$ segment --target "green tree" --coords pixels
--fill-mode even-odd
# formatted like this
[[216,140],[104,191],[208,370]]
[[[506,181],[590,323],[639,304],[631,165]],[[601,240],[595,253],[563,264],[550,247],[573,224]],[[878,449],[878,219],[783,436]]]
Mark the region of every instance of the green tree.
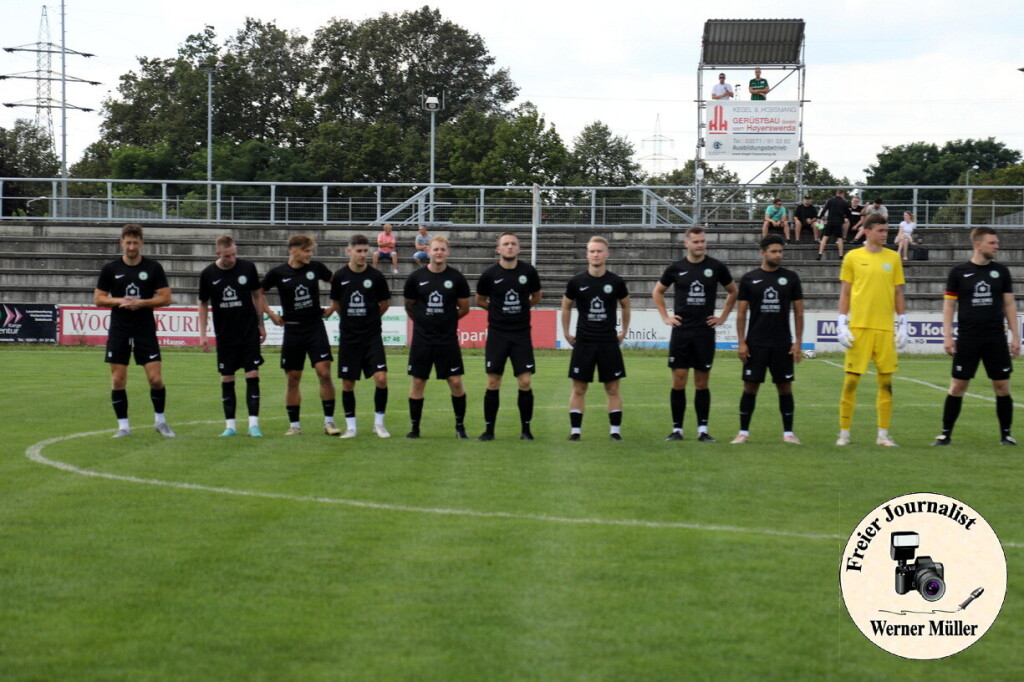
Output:
[[624,138],[614,135],[606,124],[598,121],[587,125],[573,141],[573,150],[569,158],[569,183],[576,185],[603,186],[629,186],[642,182],[643,176],[640,166],[633,158],[635,150],[632,144]]
[[[966,171],[976,165],[981,172],[1004,168],[1020,162],[1021,154],[990,137],[983,140],[972,139],[948,141],[941,148],[932,143],[916,142],[893,147],[885,146],[877,156],[877,162],[865,169],[868,185],[952,185],[964,182]],[[947,202],[949,190],[926,190],[919,193],[919,200],[940,203]],[[884,201],[906,201],[906,191],[889,190],[880,193]]]
[[477,167],[477,184],[488,185],[502,185],[563,184],[569,155],[563,142],[553,126],[549,127],[534,105],[525,102],[512,116],[498,124],[494,133],[492,148],[484,155]]
[[486,113],[500,112],[519,93],[506,69],[494,69],[495,60],[488,52],[482,38],[443,18],[438,10],[425,7],[395,15],[386,13],[359,23],[337,19],[317,31],[312,42],[312,55],[316,65],[312,86],[321,117],[325,119],[365,119],[372,122],[396,122],[403,130],[414,129],[425,135],[429,130],[430,118],[421,108],[421,94],[445,97],[445,108],[437,113],[437,122],[442,123],[470,109]]
[[[694,202],[695,168],[695,161],[689,158],[682,167],[669,172],[653,176],[647,179],[647,184],[655,186],[673,186],[672,189],[659,191],[659,195],[681,206],[692,206]],[[702,160],[701,166],[704,171],[702,182],[702,199],[705,204],[740,200],[739,189],[739,176],[721,164],[713,167]]]
[[[60,163],[53,151],[52,141],[46,130],[25,119],[17,119],[11,129],[0,128],[0,177],[17,178],[45,178],[54,177],[60,174]],[[30,206],[28,200],[50,190],[50,186],[41,187],[36,184],[13,182],[4,182],[2,215],[13,215],[16,210],[28,213],[45,211],[46,202],[37,202]]]
[[[823,186],[828,189],[814,189],[806,191],[816,203],[822,203],[835,194],[835,189],[842,187],[849,187],[851,182],[845,177],[837,177],[825,167],[810,159],[809,155],[803,154],[803,187]],[[780,195],[788,203],[798,203],[801,197],[797,196],[796,183],[797,161],[791,160],[780,166],[776,166],[771,169],[768,184],[773,185],[790,185],[795,188],[788,194],[777,190],[760,190],[754,194],[758,202],[767,202],[772,200],[776,195]]]

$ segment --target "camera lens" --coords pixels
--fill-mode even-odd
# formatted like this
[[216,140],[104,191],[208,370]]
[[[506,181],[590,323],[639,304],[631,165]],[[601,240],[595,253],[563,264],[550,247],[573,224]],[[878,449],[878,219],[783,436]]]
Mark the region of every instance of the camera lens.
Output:
[[933,569],[925,569],[918,572],[917,581],[918,591],[925,600],[930,601],[936,601],[942,598],[945,592],[945,583],[937,574]]

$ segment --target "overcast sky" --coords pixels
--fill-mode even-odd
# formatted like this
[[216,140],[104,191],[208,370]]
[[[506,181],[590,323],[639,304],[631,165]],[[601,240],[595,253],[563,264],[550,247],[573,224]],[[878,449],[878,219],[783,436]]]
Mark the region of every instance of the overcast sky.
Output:
[[[663,172],[693,156],[696,137],[696,89],[702,27],[707,19],[799,18],[807,21],[805,147],[811,158],[852,181],[862,180],[881,147],[921,140],[940,144],[949,139],[994,137],[1014,149],[1024,149],[1024,74],[1017,69],[1024,66],[1024,14],[1018,0],[851,0],[827,3],[718,1],[707,4],[592,0],[588,3],[526,0],[498,4],[473,0],[434,0],[444,17],[483,37],[498,66],[509,70],[522,99],[534,102],[567,143],[587,124],[599,119],[633,143],[639,156],[652,155],[656,119],[660,116],[662,134],[673,141],[662,146],[661,153],[679,159],[661,163]],[[97,54],[94,58],[68,57],[68,75],[102,82],[102,86],[69,85],[68,103],[98,110],[92,113],[68,112],[68,157],[71,164],[98,135],[100,102],[115,91],[119,74],[136,69],[138,56],[171,58],[187,36],[213,24],[221,40],[235,33],[248,15],[309,36],[333,17],[355,20],[417,8],[425,3],[378,0],[351,3],[308,0],[250,0],[246,4],[189,0],[67,0],[67,48]],[[0,47],[20,46],[37,41],[43,4],[29,0],[0,0]],[[0,75],[34,71],[36,54],[0,52]],[[0,102],[33,100],[35,81],[0,80]],[[16,117],[34,117],[34,109],[1,107],[0,126],[10,127]],[[48,5],[51,42],[60,43],[60,5]],[[764,164],[745,162],[730,166],[746,181],[762,169]],[[771,95],[773,99],[796,99],[795,76]],[[728,76],[731,83],[746,83],[753,74],[737,72]],[[774,84],[783,73],[765,73]],[[59,111],[53,113],[59,137]],[[54,70],[59,71],[59,55],[54,55]]]

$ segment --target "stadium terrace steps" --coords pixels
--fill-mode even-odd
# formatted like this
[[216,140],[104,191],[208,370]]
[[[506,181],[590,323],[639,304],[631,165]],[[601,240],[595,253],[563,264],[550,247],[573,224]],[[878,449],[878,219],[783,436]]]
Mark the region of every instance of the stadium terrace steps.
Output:
[[[6,220],[0,227],[0,300],[12,303],[56,303],[89,304],[100,267],[120,254],[117,243],[122,223],[79,225]],[[288,235],[307,233],[319,242],[316,257],[333,269],[343,265],[348,238],[361,231],[374,243],[379,227],[338,229],[312,225],[291,226],[165,224],[144,226],[146,238],[144,253],[163,262],[178,304],[194,304],[199,273],[214,259],[214,240],[223,233],[233,234],[240,245],[240,255],[255,262],[261,273],[284,260]],[[566,280],[586,267],[585,243],[597,233],[609,239],[612,255],[608,267],[627,279],[635,308],[653,307],[649,294],[667,264],[683,256],[684,229],[648,228],[542,227],[536,263],[546,287],[541,306],[558,307]],[[965,229],[921,228],[930,261],[906,261],[907,293],[914,309],[940,310],[946,273],[953,264],[971,256]],[[802,243],[787,246],[785,265],[799,271],[804,281],[808,310],[834,310],[839,293],[838,262],[834,245],[829,247],[824,261],[816,261],[817,247],[805,233]],[[481,272],[495,260],[494,241],[505,228],[460,225],[434,227],[431,234],[446,235],[452,242],[451,264],[462,271],[473,285]],[[708,232],[709,254],[728,264],[735,278],[759,264],[760,227],[750,222],[715,226]],[[394,304],[400,303],[402,282],[415,267],[412,260],[414,226],[395,225],[399,241],[400,275],[391,275],[389,264],[381,264],[395,295]],[[1024,277],[1024,246],[1024,231],[1002,230],[1000,260],[1009,266],[1015,278]],[[530,260],[530,229],[513,230],[520,236],[524,260]]]

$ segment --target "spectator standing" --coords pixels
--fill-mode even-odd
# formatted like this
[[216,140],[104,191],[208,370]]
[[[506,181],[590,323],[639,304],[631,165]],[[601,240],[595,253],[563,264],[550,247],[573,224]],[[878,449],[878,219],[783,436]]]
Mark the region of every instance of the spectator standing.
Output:
[[722,73],[719,76],[719,82],[712,87],[712,100],[730,101],[735,95],[735,91],[731,85],[725,82],[726,74]]
[[765,101],[767,95],[770,90],[768,81],[761,77],[761,68],[755,68],[755,78],[750,80],[748,86],[748,91],[750,92],[752,101]]
[[825,225],[822,231],[817,259],[822,261],[827,243],[830,238],[836,242],[839,259],[843,258],[843,228],[847,218],[846,214],[848,206],[845,196],[846,192],[844,189],[838,189],[833,197],[828,200],[822,208],[819,217],[825,219]]

